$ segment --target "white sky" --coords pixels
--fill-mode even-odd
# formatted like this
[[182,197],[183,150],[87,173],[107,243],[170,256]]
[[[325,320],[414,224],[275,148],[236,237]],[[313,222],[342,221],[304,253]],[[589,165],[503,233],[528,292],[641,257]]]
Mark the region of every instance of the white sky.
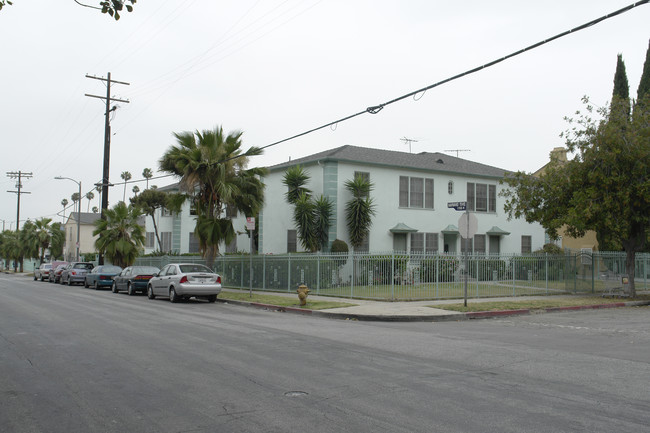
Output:
[[[81,180],[84,194],[102,177],[104,103],[83,94],[106,95],[103,82],[86,78],[86,74],[105,77],[110,70],[113,80],[129,82],[131,86],[113,85],[112,96],[130,100],[130,104],[119,104],[112,121],[110,180],[119,184],[122,171],[130,171],[136,181],[147,166],[157,172],[159,158],[175,142],[171,132],[202,130],[222,125],[226,131],[243,129],[244,147],[266,145],[387,101],[485,63],[631,4],[632,0],[461,1],[407,0],[139,0],[133,13],[127,13],[117,22],[94,10],[79,6],[72,0],[16,0],[0,12],[2,74],[0,81],[0,223],[15,229],[16,203],[15,182],[4,174],[13,171],[33,172],[33,177],[23,182],[20,219],[50,217],[61,222],[61,201],[79,189],[72,181],[52,179],[59,175]],[[564,144],[558,134],[567,128],[563,118],[581,108],[580,97],[588,94],[596,105],[606,104],[611,96],[617,53],[623,53],[632,97],[636,92],[650,36],[650,5],[643,6],[472,75],[428,91],[417,102],[412,98],[388,106],[377,115],[366,114],[338,125],[271,148],[251,160],[251,166],[268,166],[346,144],[409,152],[401,137],[413,139],[412,153],[467,149],[460,157],[510,170],[534,171],[546,163],[551,149]],[[122,184],[110,189],[110,206],[123,198]],[[152,181],[160,186],[174,182],[174,178]],[[90,206],[100,206],[97,192]],[[88,210],[88,200],[82,200],[82,211]]]

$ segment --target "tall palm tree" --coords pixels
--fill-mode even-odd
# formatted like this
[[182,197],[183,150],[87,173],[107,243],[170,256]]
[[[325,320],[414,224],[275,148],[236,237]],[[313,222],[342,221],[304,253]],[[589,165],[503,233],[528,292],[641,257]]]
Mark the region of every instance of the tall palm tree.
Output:
[[75,206],[74,210],[77,211],[76,204],[77,206],[77,202],[79,202],[79,206],[81,198],[79,193],[77,192],[76,192],[71,195],[71,198]]
[[153,172],[151,168],[145,168],[142,173],[142,175],[146,180],[146,189],[150,188],[149,187],[149,181],[153,176]]
[[220,242],[230,243],[236,235],[232,222],[225,214],[227,205],[248,216],[256,216],[263,205],[264,195],[264,186],[259,177],[267,173],[265,168],[247,168],[248,157],[262,154],[262,150],[254,146],[242,153],[241,131],[235,131],[225,135],[221,126],[214,129],[193,132],[173,133],[178,143],[169,148],[159,162],[160,170],[180,177],[179,190],[194,204],[197,215],[195,234],[199,241],[199,248],[208,265],[212,266],[214,259],[219,252]]
[[123,171],[120,176],[124,181],[124,185],[123,202],[125,202],[125,198],[127,183],[132,177],[131,173],[127,171]]
[[89,212],[91,201],[94,197],[94,193],[91,191],[90,191],[86,193],[85,197],[88,201],[87,212]]
[[356,248],[360,247],[368,234],[372,223],[372,217],[376,214],[374,202],[370,197],[370,193],[373,188],[372,184],[366,177],[356,175],[353,180],[349,180],[345,182],[345,188],[352,194],[352,198],[346,205],[345,211],[347,227],[351,245]]
[[51,237],[51,228],[50,224],[53,220],[49,218],[42,218],[34,221],[35,230],[35,234],[40,251],[40,263],[43,263],[45,251],[50,247]]
[[67,199],[65,197],[63,200],[62,198],[61,204],[63,207],[63,223],[65,223],[65,212],[67,204],[69,203]]
[[162,251],[162,245],[159,234],[155,217],[156,210],[167,206],[168,197],[168,193],[154,189],[147,189],[139,195],[131,199],[132,205],[137,206],[145,214],[151,217],[153,222],[155,236],[158,244],[158,251]]
[[63,257],[63,246],[65,242],[65,233],[60,223],[53,223],[50,227],[50,256],[52,260]]
[[19,237],[20,245],[19,245],[21,253],[20,256],[20,272],[23,272],[23,264],[24,258],[39,258],[39,243],[35,224],[29,220],[27,220],[20,230]]
[[137,197],[138,193],[140,192],[140,188],[136,185],[134,185],[132,189],[132,193],[133,192],[135,197]]
[[114,264],[121,267],[129,266],[133,264],[138,255],[139,250],[143,247],[145,241],[144,228],[138,224],[138,219],[141,215],[139,209],[132,206],[128,206],[123,202],[119,202],[114,207],[105,211],[105,219],[100,219],[96,220],[93,235],[99,236],[95,242],[96,249],[103,254]]

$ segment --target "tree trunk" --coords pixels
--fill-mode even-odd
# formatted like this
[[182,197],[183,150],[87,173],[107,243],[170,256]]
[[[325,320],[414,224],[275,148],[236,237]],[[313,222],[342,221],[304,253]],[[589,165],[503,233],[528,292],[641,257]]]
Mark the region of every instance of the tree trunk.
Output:
[[635,280],[634,275],[635,277],[635,250],[632,248],[626,248],[626,271],[628,276],[629,286],[629,293],[630,297],[636,297]]
[[159,251],[162,252],[162,246],[158,231],[157,226],[154,215],[152,214],[151,213],[152,220],[153,222],[155,235],[159,246]]

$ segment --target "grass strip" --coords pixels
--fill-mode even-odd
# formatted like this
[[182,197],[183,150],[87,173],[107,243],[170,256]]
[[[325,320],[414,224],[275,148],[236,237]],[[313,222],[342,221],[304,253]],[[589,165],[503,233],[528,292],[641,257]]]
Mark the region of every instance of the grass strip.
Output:
[[220,299],[266,304],[284,307],[302,308],[312,310],[321,310],[335,308],[355,306],[357,304],[329,301],[309,301],[309,297],[307,304],[302,307],[299,305],[299,301],[297,297],[278,296],[253,293],[251,298],[248,292],[242,292],[222,291],[219,295]]
[[493,311],[527,309],[540,309],[564,307],[611,304],[632,301],[650,301],[650,295],[640,295],[634,298],[605,298],[596,296],[572,298],[562,298],[531,300],[513,301],[477,302],[468,301],[467,308],[462,303],[454,304],[446,304],[428,305],[433,308],[462,312]]

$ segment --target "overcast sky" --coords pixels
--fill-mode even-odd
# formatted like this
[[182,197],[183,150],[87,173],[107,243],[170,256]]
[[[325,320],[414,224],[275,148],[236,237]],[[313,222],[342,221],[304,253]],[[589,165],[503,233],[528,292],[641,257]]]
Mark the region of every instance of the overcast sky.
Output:
[[[60,175],[81,181],[84,195],[102,177],[104,102],[83,94],[106,95],[104,83],[84,77],[88,74],[130,83],[112,86],[112,96],[131,101],[119,104],[111,117],[112,132],[110,181],[119,184],[122,171],[129,171],[137,181],[145,167],[152,168],[158,177],[158,160],[174,142],[173,132],[209,129],[222,124],[225,130],[243,130],[244,147],[265,145],[374,106],[501,57],[633,3],[629,0],[464,1],[404,0],[138,0],[133,13],[125,13],[119,22],[70,0],[16,0],[0,12],[2,73],[0,81],[1,217],[7,229],[15,229],[16,203],[15,182],[5,172],[32,172],[33,178],[24,180],[20,220],[49,217],[61,222],[61,201],[79,189],[72,181],[53,179]],[[617,53],[623,53],[632,97],[636,92],[650,36],[650,5],[645,5],[482,71],[388,106],[378,114],[365,114],[327,129],[267,149],[264,155],[251,159],[251,166],[269,166],[345,144],[417,153],[463,149],[459,157],[509,170],[533,171],[545,164],[552,148],[565,145],[559,135],[567,127],[563,118],[581,108],[581,97],[588,94],[598,106],[610,101]],[[109,196],[111,206],[123,198],[123,185],[112,186]],[[173,182],[173,177],[152,181],[160,187]],[[99,193],[89,206],[99,206]],[[82,211],[88,210],[88,200],[82,200]],[[412,139],[411,148],[401,138]],[[128,184],[127,198],[134,184]]]

